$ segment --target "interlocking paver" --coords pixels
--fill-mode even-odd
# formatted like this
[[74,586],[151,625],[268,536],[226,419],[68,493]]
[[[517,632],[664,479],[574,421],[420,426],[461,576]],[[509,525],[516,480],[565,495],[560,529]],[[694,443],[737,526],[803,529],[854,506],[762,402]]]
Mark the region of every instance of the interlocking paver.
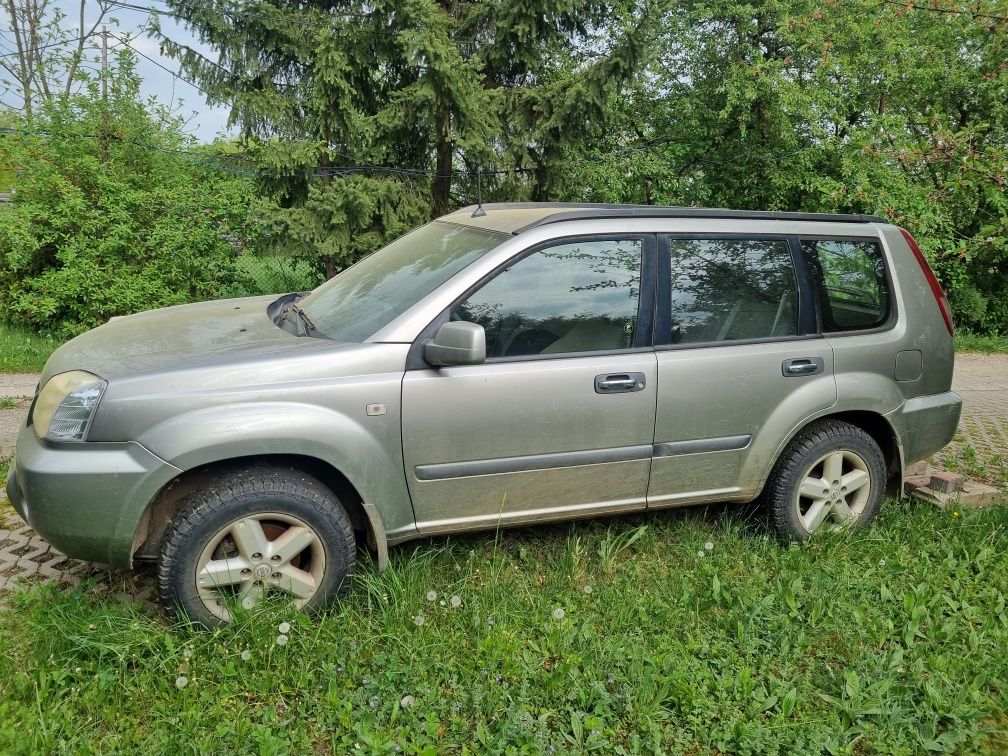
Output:
[[[55,582],[68,586],[79,585],[83,580],[94,579],[94,590],[114,595],[119,602],[136,602],[153,607],[155,592],[153,576],[148,572],[125,573],[69,558],[52,548],[15,514],[0,491],[0,598],[18,585],[40,582]],[[949,458],[969,446],[988,457],[1008,459],[1008,355],[959,355],[952,386],[964,399],[963,414],[955,441],[938,456],[938,461]],[[33,393],[37,376],[26,374],[12,376],[0,374],[0,396],[24,396]],[[0,447],[6,455],[13,446],[13,439],[27,412],[27,403],[22,403],[14,408],[0,411],[18,414],[5,424],[0,423]]]

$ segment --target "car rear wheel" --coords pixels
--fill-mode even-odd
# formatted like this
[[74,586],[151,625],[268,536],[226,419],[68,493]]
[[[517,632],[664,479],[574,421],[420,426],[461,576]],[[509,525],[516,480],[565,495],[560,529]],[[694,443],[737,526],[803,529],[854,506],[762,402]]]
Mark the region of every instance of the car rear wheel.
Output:
[[817,533],[844,528],[863,528],[874,518],[880,507],[885,485],[885,461],[878,444],[860,428],[840,421],[821,421],[802,431],[790,444],[776,464],[763,495],[776,534],[784,542],[805,541]]
[[293,469],[252,467],[230,473],[188,496],[174,518],[163,542],[158,572],[161,601],[170,615],[185,617],[208,628],[228,623],[236,606],[250,611],[269,594],[287,596],[295,606],[311,613],[322,609],[347,588],[355,564],[356,548],[350,519],[335,495],[318,481]]

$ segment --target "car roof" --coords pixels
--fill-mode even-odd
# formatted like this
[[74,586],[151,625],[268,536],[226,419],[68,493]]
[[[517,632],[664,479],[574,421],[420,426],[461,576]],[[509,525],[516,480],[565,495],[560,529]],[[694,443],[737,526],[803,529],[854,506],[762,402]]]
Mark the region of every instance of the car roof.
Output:
[[516,235],[533,228],[552,223],[573,220],[620,218],[688,218],[805,221],[852,223],[888,223],[884,218],[868,215],[785,212],[665,206],[581,203],[487,203],[482,205],[484,215],[474,215],[479,206],[471,205],[439,218],[441,220]]

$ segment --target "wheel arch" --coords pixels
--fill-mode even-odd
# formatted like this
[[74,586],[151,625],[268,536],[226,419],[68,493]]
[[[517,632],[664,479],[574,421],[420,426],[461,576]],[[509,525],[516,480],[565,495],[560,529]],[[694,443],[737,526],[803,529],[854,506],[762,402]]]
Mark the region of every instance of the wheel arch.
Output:
[[763,491],[771,473],[781,456],[788,448],[796,436],[809,427],[825,420],[835,420],[847,423],[864,431],[877,443],[882,452],[886,467],[886,483],[885,496],[898,496],[902,493],[903,479],[903,454],[899,438],[893,427],[884,416],[876,412],[864,410],[845,410],[824,414],[807,420],[804,424],[797,426],[779,446],[765,472],[759,487],[759,495]]
[[387,565],[387,540],[381,516],[374,505],[366,502],[346,475],[327,461],[307,455],[282,453],[271,453],[220,459],[184,471],[167,483],[145,508],[135,531],[130,553],[130,560],[149,561],[158,558],[161,542],[173,517],[184,499],[191,493],[222,474],[240,469],[264,466],[288,467],[313,477],[335,494],[346,510],[356,535],[358,544],[376,553],[380,570]]

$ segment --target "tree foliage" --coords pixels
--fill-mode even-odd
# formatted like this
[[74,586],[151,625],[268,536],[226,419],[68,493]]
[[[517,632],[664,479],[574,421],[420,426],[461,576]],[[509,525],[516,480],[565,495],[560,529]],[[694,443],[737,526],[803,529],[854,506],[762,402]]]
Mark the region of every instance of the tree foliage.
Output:
[[[116,20],[109,15],[117,4],[112,0],[77,0],[71,4],[52,0],[1,0],[0,15],[5,25],[3,41],[10,45],[0,56],[0,82],[4,87],[4,93],[14,91],[22,104],[14,107],[30,119],[37,103],[68,95],[78,90],[88,77],[83,75],[88,68],[85,64],[88,59],[100,57],[86,52],[104,32],[99,30],[105,22],[115,24]],[[69,16],[66,9],[74,6],[74,17]]]
[[[637,68],[658,16],[642,11],[621,13],[604,0],[563,0],[463,2],[456,0],[351,0],[307,4],[276,0],[227,0],[210,4],[197,0],[168,0],[168,6],[219,54],[214,61],[172,39],[162,38],[165,51],[179,59],[186,73],[200,82],[213,101],[230,105],[232,123],[239,127],[264,173],[264,193],[275,200],[274,223],[293,234],[296,248],[317,253],[330,274],[370,249],[370,242],[387,239],[409,226],[460,203],[478,164],[514,172],[500,181],[514,191],[540,200],[551,197],[555,163],[565,148],[577,142],[581,123],[605,123],[613,96]],[[393,166],[400,170],[355,172],[345,166]],[[368,244],[362,244],[358,230],[366,227]]]
[[[1008,2],[914,4],[871,0],[760,0],[690,0],[668,19],[658,55],[620,106],[619,128],[596,129],[598,141],[590,162],[571,152],[562,195],[572,199],[879,214],[913,231],[946,285],[958,323],[984,332],[1008,329]],[[625,145],[646,140],[652,145],[645,151],[620,154]]]
[[224,295],[236,276],[234,261],[247,230],[245,225],[252,187],[247,179],[223,175],[187,151],[178,121],[156,106],[149,110],[140,100],[131,57],[121,52],[110,75],[107,107],[101,99],[94,80],[86,92],[39,103],[32,122],[0,136],[4,152],[18,169],[14,199],[0,210],[0,295],[7,317],[43,330],[58,330],[66,336],[101,323],[114,315]]

